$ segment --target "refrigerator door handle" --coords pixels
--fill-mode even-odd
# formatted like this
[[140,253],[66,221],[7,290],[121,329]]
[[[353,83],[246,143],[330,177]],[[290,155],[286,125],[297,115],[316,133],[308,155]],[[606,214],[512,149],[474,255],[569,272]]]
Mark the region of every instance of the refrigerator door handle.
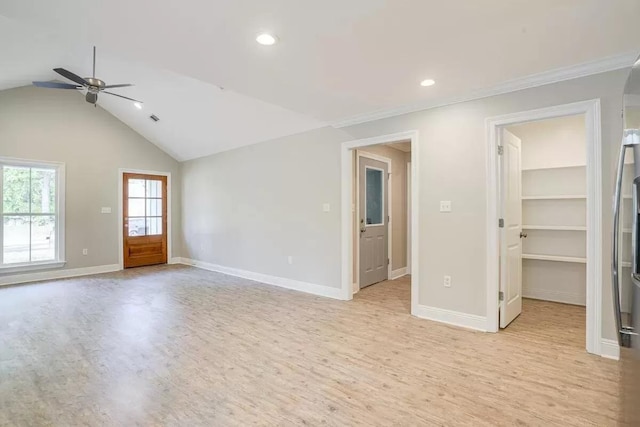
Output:
[[[618,340],[618,344],[622,347],[628,347],[630,344],[630,336],[624,333],[625,328],[622,325],[622,308],[620,300],[619,258],[620,254],[619,246],[620,242],[620,201],[622,197],[622,176],[624,165],[624,158],[627,151],[627,146],[623,143],[620,149],[620,156],[618,160],[618,173],[616,179],[615,195],[613,199],[613,242],[612,249],[611,266],[613,297],[613,304]],[[631,240],[635,242],[635,225],[637,221],[637,211],[634,217],[634,228]],[[633,268],[632,273],[636,272],[635,268],[636,264],[635,255],[632,260]],[[633,244],[634,248],[635,253],[635,244]]]

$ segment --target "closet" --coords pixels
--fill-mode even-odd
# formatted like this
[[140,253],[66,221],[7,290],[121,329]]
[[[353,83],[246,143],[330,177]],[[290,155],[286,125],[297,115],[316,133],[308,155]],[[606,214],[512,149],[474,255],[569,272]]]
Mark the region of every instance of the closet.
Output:
[[586,306],[586,237],[587,233],[586,136],[583,116],[572,116],[512,126],[507,129],[522,140],[522,200],[523,238],[522,269],[523,297]]

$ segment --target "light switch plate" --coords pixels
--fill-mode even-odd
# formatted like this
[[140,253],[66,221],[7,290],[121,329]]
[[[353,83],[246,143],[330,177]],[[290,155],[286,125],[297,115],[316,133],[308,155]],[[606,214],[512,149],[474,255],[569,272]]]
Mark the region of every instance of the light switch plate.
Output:
[[451,276],[444,276],[443,283],[444,287],[448,287],[447,288],[451,287]]
[[330,204],[328,203],[324,203],[323,206],[323,212],[330,212]]
[[111,207],[102,207],[101,209],[101,213],[104,214],[110,214],[112,212]]
[[452,211],[452,205],[451,201],[440,201],[440,212],[443,212],[448,213]]

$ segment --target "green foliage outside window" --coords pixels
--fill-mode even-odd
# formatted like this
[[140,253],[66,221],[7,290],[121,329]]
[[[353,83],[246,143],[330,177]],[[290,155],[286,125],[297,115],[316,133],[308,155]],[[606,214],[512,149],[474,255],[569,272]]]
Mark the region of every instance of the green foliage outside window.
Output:
[[[6,166],[3,169],[2,184],[3,206],[3,213],[8,220],[7,215],[16,214],[31,214],[36,213],[51,214],[55,213],[55,170],[22,167]],[[47,217],[36,217],[34,221],[39,222],[48,221]],[[14,217],[13,220],[23,222],[27,217]]]

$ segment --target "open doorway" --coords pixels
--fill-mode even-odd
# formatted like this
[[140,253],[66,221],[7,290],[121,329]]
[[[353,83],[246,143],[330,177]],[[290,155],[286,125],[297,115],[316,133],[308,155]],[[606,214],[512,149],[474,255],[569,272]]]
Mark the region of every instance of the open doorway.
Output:
[[353,261],[354,293],[356,298],[403,301],[406,310],[410,311],[410,292],[411,282],[408,269],[410,252],[407,250],[410,236],[408,215],[411,209],[411,196],[409,192],[411,156],[411,140],[402,140],[396,142],[367,146],[352,150],[354,165],[353,188],[353,240],[354,252]]
[[495,200],[490,190],[489,201],[496,209],[495,235],[490,234],[489,248],[495,236],[495,282],[488,281],[489,293],[494,285],[498,298],[488,296],[488,318],[490,332],[502,329],[507,333],[547,335],[541,344],[559,341],[600,354],[601,278],[599,273],[601,258],[600,182],[598,169],[600,153],[598,128],[599,124],[599,105],[597,101],[589,101],[488,120],[490,139],[494,144],[495,162],[489,169],[495,173]]
[[418,188],[415,182],[418,167],[417,156],[417,131],[405,132],[343,143],[342,148],[342,219],[343,223],[342,242],[343,277],[342,286],[345,299],[360,298],[369,298],[381,301],[395,301],[401,310],[414,313],[418,302],[417,269],[417,242],[410,237],[418,232],[418,205],[415,200]]
[[504,211],[505,259],[503,263],[505,285],[500,297],[500,327],[516,329],[520,331],[535,330],[539,333],[543,328],[555,338],[560,334],[566,334],[565,342],[574,344],[579,348],[585,348],[586,326],[586,193],[586,137],[584,115],[574,115],[506,126],[502,131],[502,192]]

